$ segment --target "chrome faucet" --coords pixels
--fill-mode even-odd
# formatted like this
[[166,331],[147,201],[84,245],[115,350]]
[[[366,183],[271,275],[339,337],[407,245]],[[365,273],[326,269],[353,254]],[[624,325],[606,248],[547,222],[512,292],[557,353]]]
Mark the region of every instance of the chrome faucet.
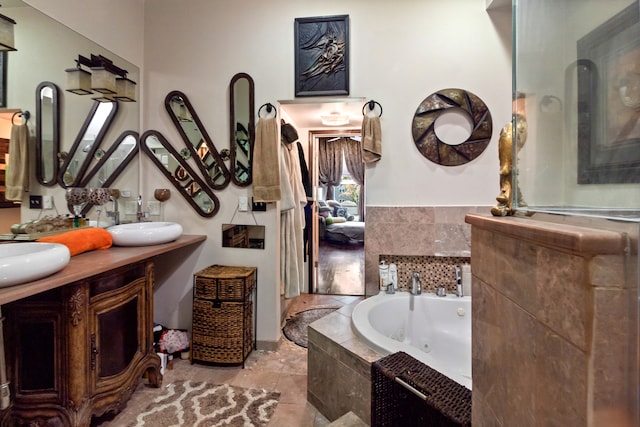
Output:
[[463,288],[461,274],[461,270],[460,266],[455,266],[456,289],[456,296],[459,297],[463,297]]
[[422,292],[422,288],[419,273],[414,271],[412,274],[412,279],[411,294],[414,295],[420,295]]
[[139,195],[137,201],[137,209],[136,216],[137,222],[142,222],[147,220],[147,217],[148,213],[143,211],[142,208],[142,197],[143,196]]
[[113,224],[111,225],[119,225],[120,223],[119,213],[118,208],[118,202],[116,197],[110,196],[110,198],[113,203],[113,210],[111,211],[107,211],[106,215],[107,215],[108,218],[113,218]]
[[395,288],[393,283],[391,283],[386,286],[386,294],[395,294]]

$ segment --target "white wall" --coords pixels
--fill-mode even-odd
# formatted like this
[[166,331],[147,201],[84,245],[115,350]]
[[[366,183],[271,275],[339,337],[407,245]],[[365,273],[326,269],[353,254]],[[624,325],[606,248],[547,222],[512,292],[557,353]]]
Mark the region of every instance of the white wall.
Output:
[[[238,72],[248,72],[255,80],[256,108],[267,102],[294,98],[294,18],[346,14],[350,15],[350,50],[351,96],[374,99],[383,105],[383,159],[374,167],[368,169],[366,202],[370,205],[492,205],[499,189],[498,180],[497,141],[499,130],[511,117],[510,10],[486,12],[484,0],[400,0],[392,3],[384,0],[328,0],[321,2],[278,0],[263,2],[252,0],[217,1],[201,0],[154,0],[145,2],[143,15],[139,11],[140,1],[133,3],[133,17],[144,16],[144,23],[132,21],[125,11],[132,2],[120,0],[112,7],[113,1],[101,0],[97,4],[105,6],[101,17],[79,0],[64,0],[52,5],[46,0],[28,0],[73,27],[142,67],[143,94],[142,131],[152,129],[160,131],[178,148],[182,143],[164,108],[164,96],[172,90],[181,90],[187,95],[219,150],[229,147],[228,114],[228,87],[231,77]],[[221,247],[221,224],[231,221],[239,195],[251,195],[251,190],[231,186],[216,193],[221,202],[220,212],[212,219],[200,218],[175,190],[165,209],[165,219],[181,222],[187,233],[208,235],[204,247],[185,256],[184,260],[194,268],[171,277],[156,289],[156,320],[173,327],[188,327],[192,273],[211,264],[248,265],[258,267],[258,341],[275,341],[280,336],[278,266],[278,213],[273,205],[264,213],[255,213],[257,221],[267,229],[266,250],[246,250]],[[467,165],[447,168],[435,165],[420,155],[411,138],[411,123],[416,107],[431,93],[449,86],[472,91],[487,104],[493,117],[494,136],[485,153]],[[154,188],[167,187],[168,181],[143,154],[142,159],[142,192],[145,199],[151,198]],[[253,219],[247,214],[237,214],[234,222],[252,223]],[[140,28],[144,28],[144,40],[139,40]],[[145,56],[138,62],[140,50]],[[115,25],[122,18],[123,26]]]

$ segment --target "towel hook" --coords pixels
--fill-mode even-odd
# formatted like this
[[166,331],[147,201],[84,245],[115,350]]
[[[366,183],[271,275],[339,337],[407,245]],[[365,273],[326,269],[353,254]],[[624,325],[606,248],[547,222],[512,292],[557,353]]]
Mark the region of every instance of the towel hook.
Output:
[[268,115],[269,114],[273,111],[271,110],[275,110],[275,106],[273,104],[269,103],[265,103],[259,108],[258,113],[258,117],[260,117],[260,113],[263,108],[266,107],[266,111]]
[[11,120],[12,124],[15,124],[14,120],[17,115],[18,115],[23,118],[24,118],[24,123],[25,125],[28,121],[30,117],[30,112],[28,111],[23,111],[25,112],[20,111],[13,113]]
[[377,116],[381,118],[383,110],[381,104],[374,100],[371,100],[369,101],[363,105],[362,110],[362,114],[365,115],[365,109],[368,105],[369,110],[372,111],[373,111],[376,105],[380,108],[380,114]]

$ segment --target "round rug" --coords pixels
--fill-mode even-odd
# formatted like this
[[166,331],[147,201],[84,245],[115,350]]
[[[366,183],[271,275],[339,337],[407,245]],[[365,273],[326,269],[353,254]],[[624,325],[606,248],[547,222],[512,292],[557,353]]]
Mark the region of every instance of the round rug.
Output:
[[337,310],[339,308],[313,308],[298,313],[287,320],[282,330],[287,339],[302,347],[307,348],[308,346],[308,337],[307,328],[309,324]]

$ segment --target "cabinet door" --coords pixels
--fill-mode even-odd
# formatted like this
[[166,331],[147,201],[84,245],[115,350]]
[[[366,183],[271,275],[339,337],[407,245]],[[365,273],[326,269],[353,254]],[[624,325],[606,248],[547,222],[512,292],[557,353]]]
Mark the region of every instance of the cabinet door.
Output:
[[98,392],[120,386],[124,378],[133,375],[132,371],[143,358],[146,352],[145,337],[145,331],[149,328],[145,327],[145,292],[146,278],[139,278],[129,284],[114,291],[104,293],[91,302],[90,317],[92,324],[90,335],[91,356],[90,367],[92,374],[92,392]]

